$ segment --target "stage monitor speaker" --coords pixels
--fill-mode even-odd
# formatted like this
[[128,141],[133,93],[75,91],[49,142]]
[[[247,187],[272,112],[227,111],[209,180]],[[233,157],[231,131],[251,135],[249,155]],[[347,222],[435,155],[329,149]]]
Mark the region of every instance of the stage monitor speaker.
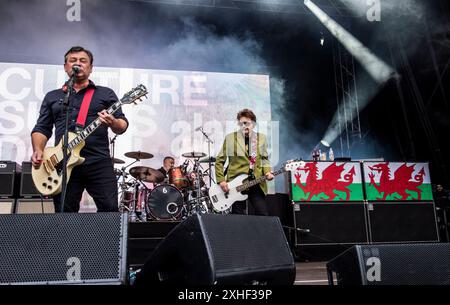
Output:
[[0,284],[124,284],[126,279],[126,254],[128,221],[126,213],[110,212],[112,213],[93,213],[21,214],[1,215],[0,220],[0,279]]
[[55,207],[52,199],[41,199],[37,198],[35,199],[17,199],[15,210],[15,213],[20,214],[26,214],[47,213],[55,213]]
[[334,273],[336,276],[336,281],[338,285],[450,285],[450,244],[443,244],[433,243],[431,244],[402,244],[370,245],[358,245],[351,248],[327,263],[327,269],[329,284],[333,285]]
[[368,242],[368,238],[365,207],[363,202],[338,202],[330,203],[315,202],[311,203],[296,203],[294,206],[294,216],[296,232],[295,237],[295,246],[316,245],[362,244]]
[[15,199],[11,199],[13,198],[9,199],[0,199],[0,214],[12,214],[14,211]]
[[20,183],[20,196],[25,197],[40,197],[40,193],[37,190],[32,179],[31,171],[32,169],[32,163],[30,162],[24,162],[26,161],[22,162],[22,169]]
[[19,191],[19,187],[21,167],[15,162],[11,161],[0,161],[0,197],[17,197]]
[[149,286],[160,283],[202,285],[241,284],[293,284],[295,279],[295,263],[278,217],[238,215],[225,215],[206,214],[191,216],[175,227],[157,247],[145,264],[135,283],[140,286]]
[[385,243],[394,242],[398,243],[413,242],[439,242],[437,223],[435,213],[435,207],[433,202],[377,202],[368,204],[368,210],[369,230],[372,243]]

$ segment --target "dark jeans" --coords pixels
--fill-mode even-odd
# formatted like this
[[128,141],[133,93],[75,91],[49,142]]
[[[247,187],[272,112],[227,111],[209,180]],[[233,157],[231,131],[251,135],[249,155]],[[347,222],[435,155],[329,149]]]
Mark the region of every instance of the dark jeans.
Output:
[[[109,212],[118,211],[118,193],[116,177],[113,170],[113,166],[110,160],[106,158],[106,160],[87,165],[82,164],[78,166],[74,167],[68,184],[64,208],[64,212],[78,212],[80,207],[80,202],[84,188],[92,196],[96,204],[98,212]],[[59,213],[61,209],[61,194],[54,197],[55,209]]]
[[[238,201],[233,204],[232,209],[232,214],[243,214],[258,215],[269,216],[269,214],[266,200],[265,199],[265,195],[260,186],[258,185],[251,187],[248,191],[244,192],[248,195],[248,199],[245,201]],[[248,207],[247,203],[248,201]]]

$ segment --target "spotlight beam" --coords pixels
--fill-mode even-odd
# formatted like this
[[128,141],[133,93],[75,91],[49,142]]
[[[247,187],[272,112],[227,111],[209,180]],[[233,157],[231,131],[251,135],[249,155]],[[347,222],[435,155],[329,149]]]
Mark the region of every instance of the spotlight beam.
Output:
[[389,80],[391,78],[398,75],[396,71],[382,60],[375,55],[357,39],[341,26],[330,17],[310,0],[305,0],[304,3],[308,8],[321,22],[332,34],[358,61],[377,83],[382,84]]

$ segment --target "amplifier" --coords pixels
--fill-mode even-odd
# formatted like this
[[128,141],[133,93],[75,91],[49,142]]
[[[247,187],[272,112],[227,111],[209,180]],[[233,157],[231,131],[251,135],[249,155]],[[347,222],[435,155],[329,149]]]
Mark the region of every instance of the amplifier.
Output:
[[15,199],[9,198],[11,199],[0,199],[0,214],[12,214],[14,210]]
[[37,198],[35,199],[17,199],[17,201],[15,209],[15,213],[20,214],[32,214],[51,213],[55,213],[55,207],[53,201],[53,199],[41,199]]
[[19,192],[18,188],[19,184],[21,168],[16,162],[10,161],[0,161],[0,197],[17,197]]
[[32,167],[32,163],[30,162],[22,162],[22,169],[20,183],[20,196],[23,197],[39,197],[41,196],[39,192],[37,190],[32,179],[31,172]]

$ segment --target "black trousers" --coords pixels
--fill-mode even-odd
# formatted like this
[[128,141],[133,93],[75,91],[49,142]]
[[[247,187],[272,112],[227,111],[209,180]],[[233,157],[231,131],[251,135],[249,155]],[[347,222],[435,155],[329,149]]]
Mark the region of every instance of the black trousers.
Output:
[[[87,165],[82,164],[78,166],[74,167],[67,188],[64,208],[64,212],[78,212],[80,207],[80,202],[84,188],[92,196],[97,207],[97,212],[109,212],[118,211],[118,193],[116,177],[113,169],[113,165],[109,159],[108,159]],[[61,194],[54,197],[55,209],[57,212],[61,212]]]
[[[247,192],[243,192],[248,195],[248,199],[245,201],[238,201],[233,204],[232,209],[232,214],[243,214],[258,215],[269,216],[269,214],[266,200],[265,199],[265,195],[260,186],[258,185],[251,187]],[[248,206],[246,205],[248,201]]]

